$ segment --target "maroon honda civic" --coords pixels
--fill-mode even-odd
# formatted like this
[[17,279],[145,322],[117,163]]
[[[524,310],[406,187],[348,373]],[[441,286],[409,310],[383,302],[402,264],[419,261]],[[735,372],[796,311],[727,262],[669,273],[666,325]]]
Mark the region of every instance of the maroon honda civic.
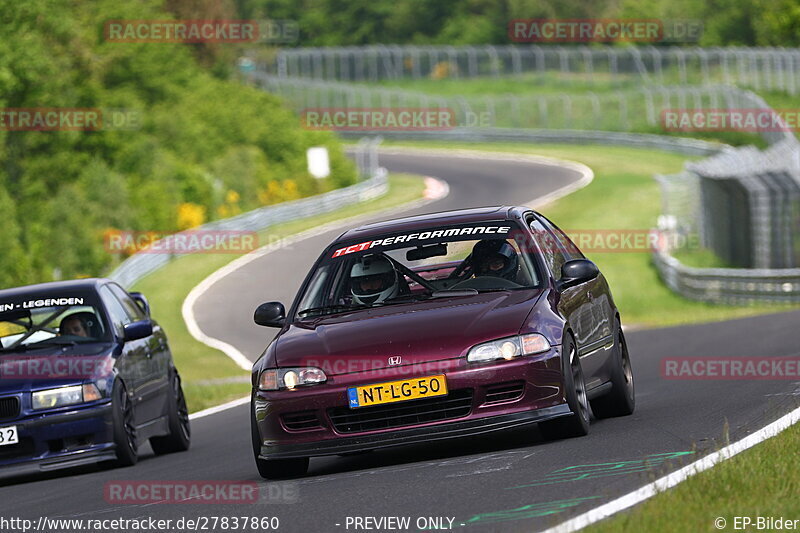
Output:
[[430,214],[371,224],[347,231],[326,248],[311,269],[288,312],[280,302],[266,302],[256,309],[254,319],[257,324],[281,329],[254,365],[252,377],[251,428],[254,454],[259,473],[267,479],[305,475],[310,457],[350,453],[440,439],[459,438],[536,424],[543,438],[554,439],[587,435],[591,412],[597,418],[631,415],[635,407],[634,386],[630,360],[618,312],[605,278],[556,225],[527,207],[490,207]]

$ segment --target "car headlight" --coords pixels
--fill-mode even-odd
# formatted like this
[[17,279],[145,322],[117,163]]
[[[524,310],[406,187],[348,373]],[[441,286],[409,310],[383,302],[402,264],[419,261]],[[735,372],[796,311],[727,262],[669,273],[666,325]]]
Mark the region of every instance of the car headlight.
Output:
[[543,335],[535,333],[505,338],[480,344],[475,346],[470,349],[467,355],[468,362],[484,362],[498,360],[510,360],[523,355],[532,355],[544,352],[550,350],[551,346],[547,339]]
[[93,382],[87,384],[57,388],[34,392],[32,395],[32,406],[34,410],[50,409],[60,407],[90,402],[98,400],[102,397],[97,387]]
[[324,383],[328,378],[321,369],[312,367],[304,367],[302,368],[292,368],[270,369],[262,371],[259,377],[259,390],[267,390],[292,389],[299,387]]

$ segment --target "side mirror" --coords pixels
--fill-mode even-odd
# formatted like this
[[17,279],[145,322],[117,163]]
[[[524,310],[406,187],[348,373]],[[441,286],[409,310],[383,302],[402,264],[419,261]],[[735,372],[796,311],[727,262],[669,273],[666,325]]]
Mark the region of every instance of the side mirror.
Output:
[[131,341],[141,339],[152,335],[153,331],[153,324],[151,320],[148,319],[130,323],[124,326],[123,330],[124,332],[124,341]]
[[257,307],[254,313],[254,321],[257,325],[272,327],[282,327],[285,321],[285,316],[286,312],[283,304],[279,302],[269,302],[261,304]]
[[128,292],[131,297],[139,306],[145,314],[146,316],[150,317],[150,309],[149,302],[143,294],[139,292]]
[[567,262],[562,266],[561,273],[562,277],[557,283],[557,289],[560,291],[594,280],[599,276],[600,272],[597,266],[591,261],[587,259],[576,259]]

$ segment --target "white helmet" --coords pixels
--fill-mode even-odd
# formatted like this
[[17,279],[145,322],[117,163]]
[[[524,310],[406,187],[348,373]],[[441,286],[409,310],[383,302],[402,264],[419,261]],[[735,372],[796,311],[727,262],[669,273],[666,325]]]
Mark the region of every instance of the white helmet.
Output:
[[397,295],[399,291],[398,275],[391,261],[382,255],[368,255],[359,258],[353,266],[350,273],[351,291],[355,303],[365,305],[371,305],[382,302]]

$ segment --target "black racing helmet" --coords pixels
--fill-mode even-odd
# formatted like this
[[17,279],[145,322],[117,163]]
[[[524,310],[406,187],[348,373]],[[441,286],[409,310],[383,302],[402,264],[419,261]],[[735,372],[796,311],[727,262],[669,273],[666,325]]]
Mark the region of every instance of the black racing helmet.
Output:
[[475,276],[491,276],[503,278],[512,281],[516,281],[519,264],[519,258],[517,252],[507,241],[500,239],[489,239],[480,241],[474,245],[473,249],[471,262]]

